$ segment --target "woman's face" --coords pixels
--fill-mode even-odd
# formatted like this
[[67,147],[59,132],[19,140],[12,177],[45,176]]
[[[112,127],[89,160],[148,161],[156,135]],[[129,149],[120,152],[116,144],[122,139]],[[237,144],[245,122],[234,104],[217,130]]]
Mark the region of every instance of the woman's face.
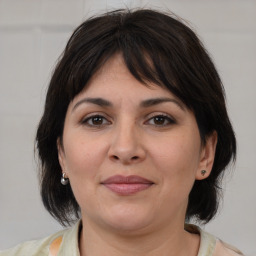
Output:
[[[195,180],[205,178],[209,175],[213,159],[216,139],[209,137],[205,146],[202,147],[198,128],[194,114],[186,108],[186,106],[169,91],[156,85],[151,84],[147,87],[135,79],[129,72],[124,64],[121,56],[117,55],[107,62],[94,76],[86,87],[69,105],[64,125],[63,140],[63,147],[59,146],[59,158],[62,169],[67,175],[76,199],[81,208],[83,221],[105,228],[121,231],[131,231],[148,230],[178,222],[183,226],[188,200],[188,196]],[[207,174],[203,177],[200,172],[206,168]]]

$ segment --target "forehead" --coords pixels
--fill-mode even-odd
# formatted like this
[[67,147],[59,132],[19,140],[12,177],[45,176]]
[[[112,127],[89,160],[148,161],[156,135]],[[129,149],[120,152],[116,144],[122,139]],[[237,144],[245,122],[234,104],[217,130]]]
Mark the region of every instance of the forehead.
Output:
[[148,97],[159,97],[168,96],[173,98],[177,98],[169,90],[164,87],[151,82],[143,83],[139,81],[131,74],[126,65],[121,54],[117,54],[111,58],[95,73],[79,95],[75,99],[79,99],[84,96],[93,97],[97,95],[99,96],[111,98],[119,97],[126,98],[130,97],[131,98],[136,99]]

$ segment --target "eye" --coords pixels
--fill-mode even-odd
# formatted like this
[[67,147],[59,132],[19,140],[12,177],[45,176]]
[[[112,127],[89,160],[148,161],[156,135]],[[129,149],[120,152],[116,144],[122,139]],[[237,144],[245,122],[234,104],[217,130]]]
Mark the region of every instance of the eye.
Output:
[[89,117],[88,117],[82,120],[82,124],[85,125],[94,127],[98,127],[103,126],[110,123],[104,116],[98,115],[94,115]]
[[176,122],[169,116],[165,115],[161,114],[162,115],[156,115],[151,118],[147,121],[147,123],[155,126],[167,126],[171,124],[173,124]]

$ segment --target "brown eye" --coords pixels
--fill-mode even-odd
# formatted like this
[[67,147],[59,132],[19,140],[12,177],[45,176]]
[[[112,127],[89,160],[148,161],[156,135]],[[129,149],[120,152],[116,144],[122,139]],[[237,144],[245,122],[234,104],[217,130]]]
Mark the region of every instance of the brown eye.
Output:
[[156,126],[165,126],[175,123],[174,121],[171,117],[163,115],[159,115],[152,117],[148,122],[148,123],[153,125]]
[[109,122],[105,117],[98,115],[93,116],[89,117],[82,121],[83,124],[85,125],[97,127],[98,126],[102,126],[109,123]]
[[166,118],[162,116],[156,116],[158,117],[154,117],[154,123],[157,125],[161,125],[165,124],[166,120]]
[[98,116],[91,118],[91,123],[94,125],[102,125],[104,120],[103,119],[102,117]]

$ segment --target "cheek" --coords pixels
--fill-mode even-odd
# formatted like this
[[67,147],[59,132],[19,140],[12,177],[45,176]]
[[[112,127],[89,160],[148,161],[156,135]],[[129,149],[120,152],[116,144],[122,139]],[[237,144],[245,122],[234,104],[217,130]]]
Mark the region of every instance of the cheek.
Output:
[[98,171],[101,165],[100,148],[94,143],[88,143],[88,140],[76,138],[69,137],[68,144],[66,147],[65,156],[66,154],[66,163],[68,175],[73,192],[76,199],[79,205],[84,208],[85,201],[89,206],[92,199],[95,200],[95,193],[97,186],[97,182],[99,179],[99,175]]
[[194,137],[188,136],[174,136],[164,140],[156,146],[151,145],[151,158],[159,176],[159,180],[163,185],[165,194],[172,193],[176,194],[175,197],[180,193],[184,196],[188,195],[192,187],[195,180],[195,176],[199,165],[200,153],[200,139],[190,139]]
[[66,161],[67,171],[71,186],[75,196],[80,205],[81,198],[93,194],[94,187],[92,182],[96,180],[97,172],[97,157],[96,159],[97,154],[94,154],[93,148],[88,148],[82,141],[76,142],[74,139],[67,148],[66,152]]
[[[90,201],[98,201],[95,197],[98,188],[98,184],[100,181],[101,174],[100,170],[103,169],[102,166],[106,157],[106,143],[103,143],[102,139],[93,138],[89,138],[83,134],[80,137],[78,133],[72,135],[70,132],[69,136],[66,136],[66,151],[65,149],[67,171],[72,189],[76,199],[81,207],[81,208],[85,208],[90,205]],[[84,205],[86,201],[86,206]]]
[[155,162],[160,171],[162,169],[168,172],[179,172],[183,169],[185,173],[188,171],[195,170],[199,164],[200,154],[200,143],[196,140],[192,140],[184,137],[183,139],[176,137],[170,137],[160,142],[153,144],[149,147],[151,149],[150,152],[151,157]]
[[64,144],[65,149],[66,162],[70,175],[82,175],[93,174],[94,170],[99,166],[102,160],[102,156],[104,151],[104,147],[101,141],[101,144],[97,143],[97,140],[92,140],[83,135],[75,134],[66,137],[66,145]]

